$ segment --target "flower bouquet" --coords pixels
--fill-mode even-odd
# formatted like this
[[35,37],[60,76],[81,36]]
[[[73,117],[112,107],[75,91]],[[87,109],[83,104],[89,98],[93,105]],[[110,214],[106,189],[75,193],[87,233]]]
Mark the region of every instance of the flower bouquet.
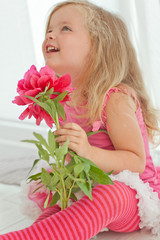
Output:
[[[58,78],[54,72],[47,66],[41,68],[39,73],[33,64],[30,69],[25,73],[24,78],[18,82],[17,90],[18,94],[12,102],[18,105],[27,105],[27,107],[20,116],[19,119],[24,120],[28,115],[28,118],[34,117],[38,126],[44,118],[47,125],[51,128],[48,132],[48,137],[47,141],[41,134],[34,132],[35,140],[22,140],[25,142],[33,143],[37,148],[39,157],[34,162],[30,171],[30,173],[40,160],[46,161],[49,166],[48,170],[44,168],[42,168],[41,172],[29,176],[27,180],[28,183],[35,181],[37,182],[37,188],[33,191],[36,191],[42,187],[43,184],[48,190],[48,194],[43,207],[52,206],[60,200],[60,205],[62,210],[68,206],[68,202],[70,198],[77,200],[76,193],[80,190],[92,200],[92,189],[95,183],[104,184],[113,184],[113,183],[109,176],[111,173],[105,173],[100,169],[91,161],[78,155],[68,148],[68,139],[61,147],[56,141],[56,137],[51,129],[52,129],[54,123],[57,129],[60,127],[59,121],[63,119],[65,122],[65,113],[63,105],[66,101],[70,101],[70,93],[75,89],[71,87],[71,77],[67,74]],[[70,162],[65,161],[68,153],[70,157]],[[94,132],[88,132],[87,136],[94,134]]]

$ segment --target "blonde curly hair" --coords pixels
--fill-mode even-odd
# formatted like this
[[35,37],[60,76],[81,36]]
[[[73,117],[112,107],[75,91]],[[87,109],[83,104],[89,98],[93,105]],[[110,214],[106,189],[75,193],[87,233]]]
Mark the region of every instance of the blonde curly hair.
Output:
[[110,12],[87,1],[81,0],[69,0],[57,4],[51,12],[49,16],[46,28],[46,33],[52,14],[62,7],[69,5],[74,5],[82,14],[84,18],[84,23],[90,34],[92,48],[86,62],[86,70],[81,79],[77,88],[72,95],[73,102],[76,104],[79,100],[78,96],[84,96],[87,101],[87,110],[91,123],[98,119],[101,119],[103,104],[106,94],[110,88],[123,84],[130,86],[136,93],[141,106],[150,141],[154,142],[154,135],[160,134],[160,130],[158,124],[158,117],[157,110],[153,106],[147,93],[143,80],[135,51],[129,37],[127,27],[121,18]]

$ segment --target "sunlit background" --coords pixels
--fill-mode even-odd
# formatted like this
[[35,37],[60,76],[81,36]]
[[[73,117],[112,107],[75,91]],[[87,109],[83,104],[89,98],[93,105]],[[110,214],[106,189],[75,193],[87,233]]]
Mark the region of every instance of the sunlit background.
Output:
[[[53,5],[62,1],[54,0],[1,0],[0,4],[0,71],[1,84],[0,86],[0,144],[1,156],[4,149],[7,149],[8,144],[13,145],[18,144],[19,138],[23,138],[24,132],[27,128],[27,133],[31,130],[35,128],[35,119],[21,121],[17,119],[20,113],[25,109],[11,103],[16,93],[16,89],[17,83],[23,76],[25,72],[29,69],[33,63],[39,70],[44,64],[41,46],[44,38],[45,26],[48,14]],[[160,33],[160,4],[159,0],[93,0],[91,1],[121,16],[127,24],[131,39],[135,47],[147,88],[155,106],[160,109]]]

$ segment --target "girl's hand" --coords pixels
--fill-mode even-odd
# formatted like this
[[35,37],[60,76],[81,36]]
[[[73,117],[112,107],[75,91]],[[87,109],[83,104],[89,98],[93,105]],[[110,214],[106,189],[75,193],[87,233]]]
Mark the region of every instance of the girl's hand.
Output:
[[[68,147],[75,152],[76,152],[76,154],[82,157],[88,158],[89,155],[91,151],[92,147],[89,143],[88,140],[88,138],[85,131],[77,124],[75,123],[66,123],[59,129],[54,132],[54,133],[57,137],[56,138],[56,142],[63,144],[65,143],[67,139],[69,140],[69,144]],[[57,136],[58,135],[60,136]]]

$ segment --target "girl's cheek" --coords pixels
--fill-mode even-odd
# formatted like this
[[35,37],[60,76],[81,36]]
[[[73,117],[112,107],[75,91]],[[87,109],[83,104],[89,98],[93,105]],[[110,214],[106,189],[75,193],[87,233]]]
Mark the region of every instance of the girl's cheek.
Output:
[[45,51],[46,41],[45,39],[42,44],[42,50],[44,56]]

